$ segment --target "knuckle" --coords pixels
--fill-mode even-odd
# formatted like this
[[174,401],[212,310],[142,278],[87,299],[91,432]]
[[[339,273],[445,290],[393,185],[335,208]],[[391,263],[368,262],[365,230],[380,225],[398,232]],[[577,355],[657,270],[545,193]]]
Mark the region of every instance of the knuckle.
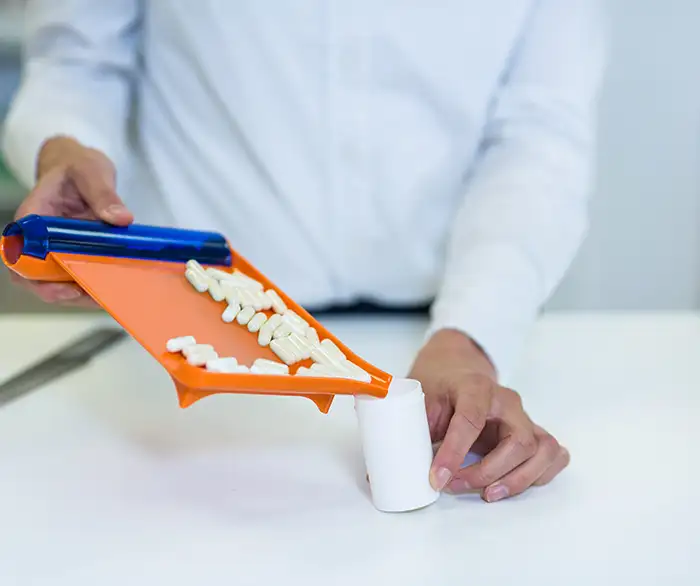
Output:
[[509,388],[498,386],[495,392],[493,400],[493,410],[502,417],[507,417],[519,412],[524,411],[521,397],[517,392]]
[[82,177],[89,174],[91,166],[88,160],[83,157],[80,157],[75,159],[70,162],[67,168],[67,173],[73,177]]
[[485,426],[487,418],[486,413],[479,407],[462,401],[462,404],[458,405],[455,411],[455,416],[459,418],[462,422],[480,432]]
[[538,442],[539,444],[539,449],[543,451],[550,460],[554,460],[560,453],[560,447],[558,441],[551,434],[545,434],[539,438]]
[[504,387],[501,387],[504,399],[509,405],[513,407],[522,408],[522,398],[519,393],[512,389]]
[[538,447],[538,443],[537,438],[532,434],[523,432],[513,437],[513,439],[521,453],[522,452],[528,459],[537,453]]
[[562,464],[562,469],[567,468],[571,461],[571,456],[569,451],[566,449],[562,447],[560,447],[559,457],[561,458]]

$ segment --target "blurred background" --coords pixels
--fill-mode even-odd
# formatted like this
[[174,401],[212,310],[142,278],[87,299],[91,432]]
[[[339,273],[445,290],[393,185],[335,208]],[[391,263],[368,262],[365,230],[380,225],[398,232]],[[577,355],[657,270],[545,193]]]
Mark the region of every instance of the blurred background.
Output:
[[[589,236],[566,280],[551,301],[548,309],[621,309],[678,310],[700,308],[700,69],[696,60],[700,52],[700,35],[696,34],[700,16],[700,3],[696,0],[607,0],[611,23],[610,61],[602,99],[599,129],[598,179],[591,204],[592,222]],[[22,0],[0,0],[0,124],[19,79]],[[10,287],[4,270],[0,272],[0,312],[53,310]],[[14,182],[0,160],[0,223],[5,224],[21,199],[24,191]]]

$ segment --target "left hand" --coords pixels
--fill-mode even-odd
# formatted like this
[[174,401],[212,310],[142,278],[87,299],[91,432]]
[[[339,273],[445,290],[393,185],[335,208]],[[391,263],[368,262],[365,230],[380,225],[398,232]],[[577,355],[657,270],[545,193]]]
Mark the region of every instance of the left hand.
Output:
[[[492,502],[521,493],[531,487],[547,484],[569,464],[569,454],[554,437],[532,422],[523,408],[520,396],[514,391],[498,385],[494,368],[487,357],[471,339],[459,332],[451,330],[443,330],[436,333],[423,348],[414,363],[410,377],[421,381],[425,393],[428,418],[433,442],[442,442],[435,456],[430,474],[431,483],[435,489],[455,493],[478,490],[485,501]],[[480,462],[462,468],[463,460],[470,451],[484,457]]]

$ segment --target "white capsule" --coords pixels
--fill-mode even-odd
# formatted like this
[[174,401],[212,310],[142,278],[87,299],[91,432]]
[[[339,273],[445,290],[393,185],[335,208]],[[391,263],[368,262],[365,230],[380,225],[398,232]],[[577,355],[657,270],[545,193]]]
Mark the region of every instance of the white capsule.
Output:
[[265,313],[258,313],[248,322],[247,327],[250,333],[257,333],[267,320],[267,317]]
[[283,314],[287,311],[287,307],[285,303],[278,293],[274,289],[270,289],[266,292],[272,301],[272,308],[275,312],[279,314]]
[[231,284],[224,281],[220,281],[219,284],[224,293],[226,300],[229,305],[241,304],[239,289]]
[[258,344],[263,347],[267,346],[271,343],[272,339],[272,331],[261,328],[258,333]]
[[277,376],[289,376],[289,372],[284,372],[277,370],[273,369],[269,369],[258,367],[251,367],[250,372],[254,374],[270,375]]
[[237,277],[247,283],[251,287],[255,288],[257,290],[263,289],[263,285],[258,281],[250,277],[238,269],[234,269],[233,275]]
[[286,364],[263,358],[260,358],[255,360],[252,366],[257,367],[268,369],[277,370],[285,373],[289,372],[289,368]]
[[231,273],[226,272],[215,268],[210,267],[205,270],[206,274],[210,277],[218,281],[224,281],[228,279],[232,276]]
[[283,315],[283,323],[287,323],[291,327],[293,331],[297,332],[301,336],[306,336],[306,332],[310,327],[307,322],[295,315],[291,315],[289,311]]
[[207,344],[194,344],[186,346],[184,349],[183,347],[182,353],[186,358],[193,354],[198,353],[213,352],[215,348],[211,345]]
[[265,291],[260,291],[256,293],[257,300],[258,299],[261,305],[261,309],[266,311],[272,309],[273,303],[270,297]]
[[193,270],[189,269],[185,271],[185,277],[197,292],[201,293],[205,293],[208,289],[209,285],[209,281],[206,276],[199,273]]
[[191,270],[195,272],[204,277],[207,277],[207,273],[203,266],[196,260],[192,259],[187,261],[186,265],[186,269]]
[[281,315],[277,314],[273,314],[268,321],[268,323],[274,330],[278,327],[283,323],[283,319]]
[[299,337],[294,333],[289,336],[281,339],[280,338],[280,342],[293,353],[295,358],[295,363],[305,359],[305,350],[303,346],[299,341]]
[[192,336],[183,336],[179,337],[173,338],[167,341],[166,346],[167,351],[173,353],[178,353],[183,351],[186,347],[191,346],[196,344],[196,339]]
[[232,323],[237,316],[241,310],[241,306],[237,303],[233,304],[229,304],[222,314],[222,320],[227,323]]
[[360,367],[350,361],[346,360],[342,363],[343,369],[348,373],[348,377],[359,381],[368,383],[372,381],[370,374]]
[[295,320],[287,318],[286,315],[282,317],[282,322],[275,330],[273,337],[277,338],[286,337],[294,333],[298,334],[301,337],[306,337],[306,331],[309,327],[302,324]]
[[346,356],[331,339],[324,339],[320,344],[323,349],[332,357],[337,360],[345,360]]
[[221,284],[231,286],[238,288],[244,288],[252,290],[259,290],[261,287],[255,287],[254,283],[241,277],[240,275],[230,273],[213,268],[207,268],[206,271],[207,276],[218,281]]
[[244,279],[237,275],[230,275],[232,276],[225,281],[238,288],[248,290],[252,292],[257,292],[263,289],[262,285],[257,285],[253,282],[249,280]]
[[305,360],[310,358],[311,346],[306,338],[302,336],[300,336],[296,333],[292,333],[288,338],[290,344],[294,346],[295,350],[295,354],[299,360]]
[[252,318],[256,313],[253,307],[249,306],[245,306],[237,315],[236,320],[240,325],[247,325]]
[[256,305],[260,305],[256,301],[256,297],[253,292],[248,289],[243,288],[239,288],[238,293],[240,300],[241,305],[245,307],[248,306],[255,308]]
[[267,375],[285,376],[289,374],[289,370],[287,365],[280,363],[274,363],[273,361],[272,365],[267,365],[253,364],[250,370],[252,372],[250,373]]
[[198,261],[194,260],[191,260],[186,263],[186,271],[188,270],[194,272],[198,277],[209,285],[212,280],[202,265]]
[[225,298],[225,293],[219,282],[215,280],[210,278],[208,285],[208,291],[213,300],[217,302],[222,302]]
[[344,378],[345,372],[333,367],[324,364],[314,363],[310,368],[311,373],[316,376],[320,376],[338,378]]
[[292,325],[288,323],[284,322],[274,329],[273,336],[274,339],[279,339],[284,338],[289,336],[296,331]]
[[312,347],[321,343],[316,329],[311,327],[306,330],[305,335],[306,339],[308,340]]
[[187,357],[187,361],[189,365],[196,366],[203,366],[209,361],[219,357],[216,352],[212,350],[204,350],[202,351],[190,353]]
[[234,368],[238,366],[237,358],[233,357],[219,357],[206,361],[206,370],[210,372],[224,373],[230,371]]
[[262,311],[267,304],[266,300],[262,297],[260,292],[252,292],[253,301],[252,306],[256,311]]
[[307,322],[304,319],[291,309],[287,309],[284,314],[285,320],[290,322],[295,323],[305,329],[309,327]]
[[289,346],[286,338],[272,340],[270,344],[270,348],[285,364],[290,365],[296,363],[296,358],[294,348]]
[[317,345],[312,348],[310,354],[312,360],[316,363],[321,364],[332,367],[337,369],[341,369],[340,361],[331,356],[321,345]]
[[314,346],[305,335],[302,335],[297,332],[296,332],[291,336],[298,338],[298,343],[300,344],[309,352]]
[[227,374],[246,374],[250,372],[250,370],[247,366],[238,364],[240,365],[232,366],[224,370],[220,373]]
[[265,323],[261,328],[260,332],[265,334],[265,338],[269,334],[271,340],[274,332],[281,323],[283,318],[278,314],[273,314]]
[[339,374],[334,370],[327,367],[318,368],[322,365],[314,364],[311,368],[299,367],[296,372],[297,376],[317,377],[334,378],[338,378]]
[[293,319],[299,321],[303,321],[303,318],[300,317],[298,313],[297,313],[292,309],[287,309],[287,310],[284,315],[286,315],[289,319]]

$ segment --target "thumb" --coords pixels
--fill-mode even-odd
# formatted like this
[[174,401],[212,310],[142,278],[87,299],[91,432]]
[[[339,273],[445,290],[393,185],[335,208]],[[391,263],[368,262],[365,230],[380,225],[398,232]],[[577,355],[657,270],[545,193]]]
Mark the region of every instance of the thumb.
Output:
[[114,168],[110,161],[100,154],[96,154],[77,165],[69,167],[68,176],[72,181],[83,199],[95,215],[100,219],[113,225],[128,225],[133,221],[133,217],[117,194]]

